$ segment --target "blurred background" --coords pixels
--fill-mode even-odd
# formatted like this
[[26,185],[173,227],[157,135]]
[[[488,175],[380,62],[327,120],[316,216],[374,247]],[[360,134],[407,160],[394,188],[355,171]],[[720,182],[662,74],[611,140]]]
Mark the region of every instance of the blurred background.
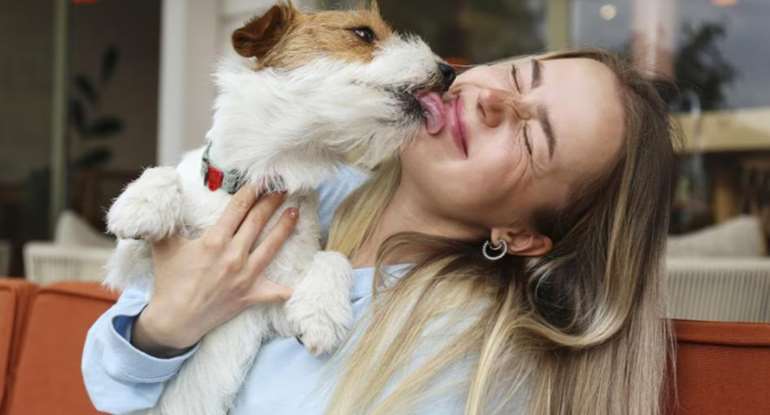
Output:
[[[210,123],[215,92],[210,77],[218,57],[229,52],[229,36],[243,21],[273,5],[273,0],[1,0],[0,5],[0,275],[24,276],[34,282],[101,278],[101,267],[114,242],[104,232],[104,212],[121,188],[148,166],[176,164],[184,152],[201,145]],[[674,290],[693,291],[692,284],[708,284],[708,292],[719,292],[741,280],[742,290],[750,293],[751,311],[742,310],[741,319],[770,320],[770,261],[767,257],[767,243],[770,232],[770,64],[770,1],[761,0],[380,0],[381,13],[396,29],[421,35],[439,54],[455,63],[480,63],[511,56],[576,47],[604,47],[623,54],[650,75],[674,79],[680,93],[666,95],[675,118],[681,125],[686,138],[679,152],[679,168],[672,212],[669,269],[688,283]],[[350,6],[353,2],[319,0],[293,0],[303,10]],[[735,312],[735,300],[719,316]],[[714,304],[697,315],[708,317]]]

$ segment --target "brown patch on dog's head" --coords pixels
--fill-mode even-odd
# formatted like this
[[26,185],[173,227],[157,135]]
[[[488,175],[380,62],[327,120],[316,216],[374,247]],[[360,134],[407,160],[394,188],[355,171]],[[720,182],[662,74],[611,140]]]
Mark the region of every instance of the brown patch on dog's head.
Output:
[[300,13],[290,2],[276,4],[267,13],[250,21],[232,34],[233,47],[243,57],[257,57],[259,67],[295,68],[317,57],[326,56],[350,62],[369,62],[381,43],[393,35],[393,31],[382,19],[375,1],[370,9],[361,8],[351,11],[328,11],[310,14]]

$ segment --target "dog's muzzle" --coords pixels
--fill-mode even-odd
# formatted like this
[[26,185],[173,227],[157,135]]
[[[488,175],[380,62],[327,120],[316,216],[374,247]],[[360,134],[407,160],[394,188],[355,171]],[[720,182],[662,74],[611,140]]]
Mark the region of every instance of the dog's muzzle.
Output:
[[425,84],[414,88],[398,90],[394,91],[399,97],[405,113],[410,115],[413,119],[418,119],[422,118],[423,110],[417,98],[420,94],[431,91],[435,92],[444,93],[450,88],[456,77],[456,73],[453,67],[448,64],[440,61],[437,65],[438,71],[431,81]]
[[401,118],[397,120],[380,120],[387,123],[391,123],[395,121],[398,123],[410,123],[422,118],[423,110],[417,98],[420,94],[431,91],[441,93],[446,92],[454,81],[456,77],[456,73],[453,67],[446,63],[438,61],[436,70],[430,78],[423,83],[419,84],[404,85],[385,87],[385,91],[389,92],[400,103],[400,107],[405,118]]

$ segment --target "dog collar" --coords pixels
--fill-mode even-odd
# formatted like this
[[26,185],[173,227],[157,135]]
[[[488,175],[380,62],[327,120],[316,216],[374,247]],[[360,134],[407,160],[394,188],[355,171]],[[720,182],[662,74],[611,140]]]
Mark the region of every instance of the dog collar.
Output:
[[204,185],[208,187],[210,191],[215,191],[221,188],[230,194],[234,194],[239,190],[243,183],[243,175],[236,169],[231,169],[226,172],[213,165],[210,160],[210,154],[211,142],[209,142],[202,156],[201,173]]

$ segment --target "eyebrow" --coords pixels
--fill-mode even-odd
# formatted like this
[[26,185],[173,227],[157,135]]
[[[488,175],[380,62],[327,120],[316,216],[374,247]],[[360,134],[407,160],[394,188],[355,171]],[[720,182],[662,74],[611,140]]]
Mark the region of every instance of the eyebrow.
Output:
[[[552,159],[555,151],[556,142],[549,116],[549,112],[545,106],[539,105],[537,111],[537,115],[547,139],[549,154],[549,159]],[[532,82],[531,89],[534,89],[542,85],[544,67],[539,59],[532,59],[532,72],[531,76]]]

